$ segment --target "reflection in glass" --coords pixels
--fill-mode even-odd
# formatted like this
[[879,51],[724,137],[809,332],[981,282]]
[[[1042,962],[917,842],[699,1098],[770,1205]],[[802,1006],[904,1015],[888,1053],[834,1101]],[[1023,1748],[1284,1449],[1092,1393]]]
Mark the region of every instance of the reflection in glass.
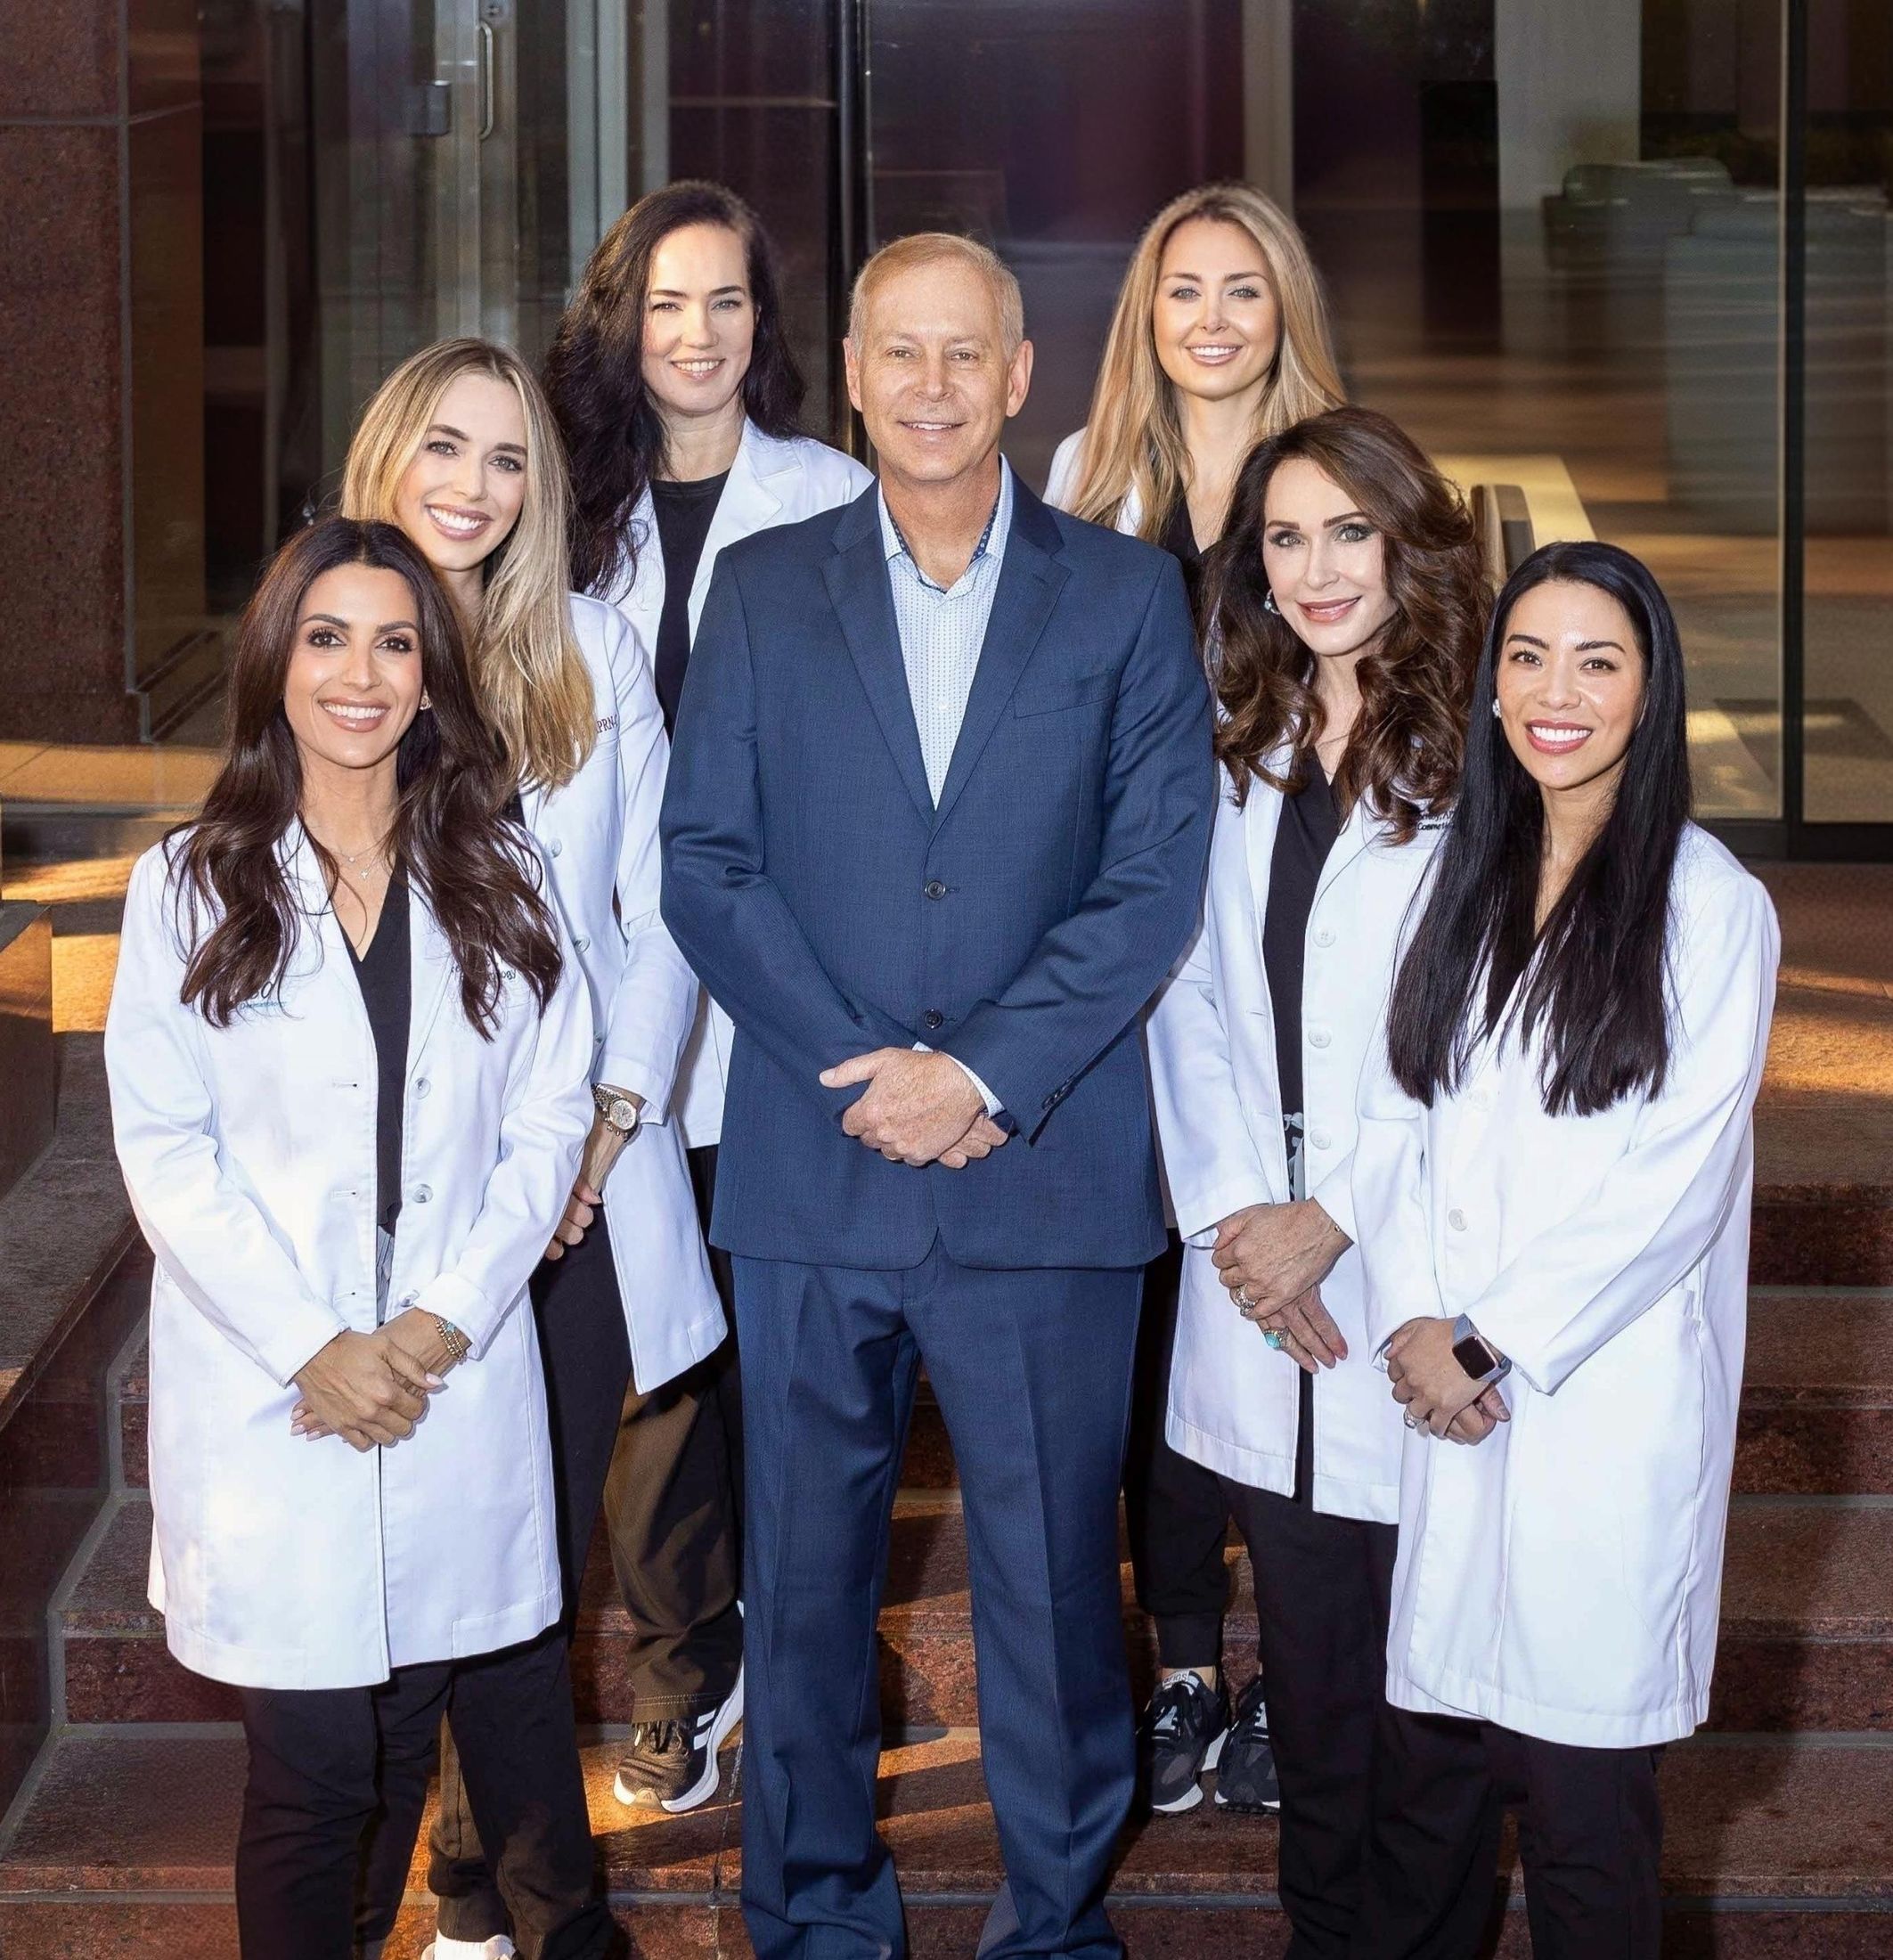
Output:
[[1807,208],[1805,615],[1806,815],[1812,822],[1893,821],[1893,311],[1889,294],[1893,274],[1893,10],[1834,0],[1811,0],[1808,20]]

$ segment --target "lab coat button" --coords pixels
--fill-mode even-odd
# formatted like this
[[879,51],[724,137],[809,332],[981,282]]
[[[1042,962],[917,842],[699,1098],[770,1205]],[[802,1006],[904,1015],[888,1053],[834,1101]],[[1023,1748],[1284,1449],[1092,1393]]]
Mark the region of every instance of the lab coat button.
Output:
[[1465,1231],[1467,1228],[1467,1221],[1463,1210],[1454,1208],[1448,1213],[1448,1223],[1456,1231]]
[[548,841],[547,846],[550,855],[556,859],[562,854],[562,841],[555,837]]
[[1310,1141],[1313,1147],[1325,1150],[1331,1147],[1332,1139],[1330,1132],[1324,1129],[1310,1131]]
[[574,943],[575,949],[580,955],[589,950],[590,942],[589,937],[582,936],[575,939]]
[[1329,1046],[1332,1039],[1330,1032],[1324,1028],[1317,1028],[1310,1031],[1309,1040],[1311,1046],[1318,1049],[1325,1049]]
[[417,1098],[424,1098],[431,1092],[431,1082],[426,1078],[417,1078],[414,1087]]
[[414,1202],[424,1205],[430,1201],[432,1195],[430,1188],[424,1184],[417,1188],[413,1195]]
[[1315,946],[1321,948],[1330,947],[1334,943],[1335,935],[1332,928],[1323,927],[1317,930],[1313,936]]

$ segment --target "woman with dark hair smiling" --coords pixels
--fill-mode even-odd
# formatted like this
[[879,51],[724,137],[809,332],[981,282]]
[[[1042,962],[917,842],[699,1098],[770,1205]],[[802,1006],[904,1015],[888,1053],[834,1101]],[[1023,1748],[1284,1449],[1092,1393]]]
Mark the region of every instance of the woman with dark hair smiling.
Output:
[[105,1046],[118,1156],[156,1264],[151,1315],[152,1597],[182,1663],[240,1688],[250,1761],[235,1866],[239,1930],[245,1960],[331,1960],[385,1938],[401,1894],[444,1713],[451,1713],[473,1803],[505,1884],[529,1850],[533,1883],[516,1901],[526,1955],[606,1952],[612,1923],[596,1891],[566,1659],[545,1401],[526,1284],[567,1201],[589,1118],[590,1021],[526,833],[498,813],[510,784],[477,702],[452,607],[420,552],[394,527],[332,518],[297,535],[275,558],[243,618],[231,681],[230,744],[200,819],[143,855],[133,873]]
[[1401,919],[1441,836],[1459,772],[1465,696],[1489,600],[1473,527],[1459,497],[1395,424],[1374,412],[1346,406],[1298,423],[1256,447],[1237,478],[1228,532],[1208,559],[1203,602],[1220,712],[1215,740],[1223,779],[1202,926],[1189,954],[1149,1011],[1147,1033],[1160,1138],[1179,1229],[1187,1241],[1166,1425],[1171,1446],[1215,1475],[1252,1554],[1261,1662],[1216,1765],[1218,1802],[1254,1808],[1249,1778],[1233,1775],[1250,1725],[1269,1721],[1281,1806],[1279,1890],[1298,1956],[1348,1953],[1359,1899],[1383,1722],[1384,1650],[1401,1433],[1369,1356],[1349,1169],[1359,1069],[1382,1025]]
[[[623,215],[594,251],[544,363],[544,385],[572,467],[571,582],[581,592],[616,606],[652,667],[665,735],[671,731],[714,566],[723,546],[765,527],[794,522],[850,500],[871,481],[862,465],[797,432],[804,385],[787,340],[772,249],[754,212],[732,192],[715,184],[685,180],[649,194]],[[624,1678],[633,1695],[633,1727],[614,1787],[621,1802],[681,1812],[707,1801],[718,1786],[717,1749],[741,1716],[740,1401],[733,1339],[672,1380],[639,1382],[626,1399],[606,1499],[615,1562],[633,1630]],[[703,996],[671,1092],[671,1119],[685,1147],[700,1221],[707,1228],[732,1033],[730,1018]],[[725,1323],[732,1301],[728,1259],[709,1254]]]
[[1364,1076],[1353,1204],[1367,1270],[1369,1325],[1408,1421],[1388,1670],[1400,1780],[1372,1866],[1368,1951],[1384,1956],[1473,1954],[1490,1898],[1503,1808],[1516,1803],[1532,1948],[1538,1960],[1654,1960],[1660,1944],[1659,1753],[1707,1716],[1744,1338],[1754,1103],[1765,1059],[1780,940],[1767,894],[1691,820],[1683,658],[1671,612],[1647,568],[1615,546],[1581,542],[1546,546],[1518,568],[1500,596],[1476,691],[1460,799],[1392,994],[1385,1051]]

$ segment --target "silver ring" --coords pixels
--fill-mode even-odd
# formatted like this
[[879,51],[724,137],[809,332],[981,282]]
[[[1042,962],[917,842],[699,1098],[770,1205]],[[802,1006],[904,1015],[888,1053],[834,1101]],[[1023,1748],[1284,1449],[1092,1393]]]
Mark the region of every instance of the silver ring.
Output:
[[1239,1309],[1246,1311],[1254,1308],[1256,1303],[1248,1293],[1245,1285],[1240,1285],[1233,1294],[1234,1303]]
[[1411,1431],[1417,1431],[1424,1425],[1410,1414],[1403,1414],[1402,1419],[1406,1428]]

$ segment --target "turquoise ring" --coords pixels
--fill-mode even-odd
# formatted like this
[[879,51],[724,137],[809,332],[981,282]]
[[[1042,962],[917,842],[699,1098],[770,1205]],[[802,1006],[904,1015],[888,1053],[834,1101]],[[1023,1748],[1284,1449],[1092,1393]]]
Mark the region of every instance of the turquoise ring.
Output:
[[1280,1352],[1285,1346],[1285,1336],[1280,1330],[1272,1328],[1263,1330],[1263,1337],[1267,1344],[1273,1350]]

